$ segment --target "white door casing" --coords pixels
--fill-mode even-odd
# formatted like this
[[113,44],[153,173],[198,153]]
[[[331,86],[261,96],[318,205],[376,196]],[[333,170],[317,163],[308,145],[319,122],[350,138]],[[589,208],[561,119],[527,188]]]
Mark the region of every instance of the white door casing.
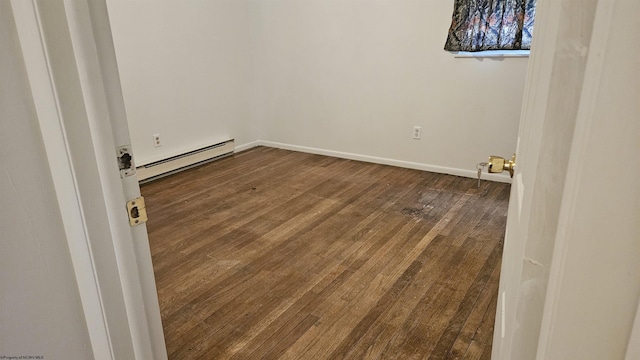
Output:
[[574,135],[559,219],[537,355],[539,359],[617,359],[630,358],[638,349],[638,340],[630,337],[638,334],[638,324],[634,324],[640,293],[640,165],[637,156],[640,152],[640,85],[636,79],[640,69],[640,50],[636,39],[640,29],[640,2],[633,0],[607,0],[598,2]]
[[146,229],[144,225],[130,228],[125,202],[140,195],[136,176],[120,179],[115,148],[130,142],[106,7],[104,0],[77,0],[35,1],[13,0],[12,7],[37,113],[61,211],[64,215],[64,225],[94,355],[98,359],[136,358],[141,359],[164,359],[166,353]]
[[[109,121],[101,124],[103,128],[96,129],[99,134],[108,134],[111,129],[112,138],[104,138],[105,163],[112,166],[104,170],[111,175],[111,194],[115,197],[111,200],[112,212],[120,217],[118,238],[125,239],[115,246],[120,248],[119,269],[126,274],[131,295],[126,297],[132,331],[138,332],[134,337],[140,336],[133,344],[139,344],[139,351],[145,358],[152,354],[153,359],[167,358],[166,352],[148,236],[145,223],[134,227],[129,226],[128,218],[121,216],[125,201],[141,196],[137,176],[120,177],[114,164],[115,149],[124,146],[132,147],[118,70],[107,8],[106,0],[77,1],[77,6],[73,6],[75,17],[90,19],[93,34],[88,30],[88,23],[77,22],[70,32],[76,35],[79,46],[84,50],[80,57],[86,60],[86,68],[83,69],[86,76],[85,88],[95,94],[97,107],[102,107],[104,112],[109,114]],[[100,78],[92,78],[90,74],[101,73]]]
[[[621,174],[605,165],[607,157],[638,153],[638,104],[640,99],[637,83],[607,74],[605,64],[628,76],[639,71],[637,53],[624,55],[612,49],[630,48],[639,23],[625,20],[638,18],[638,5],[632,0],[583,1],[538,1],[536,32],[530,63],[520,128],[516,174],[512,186],[493,344],[493,359],[553,359],[576,358],[586,359],[617,358],[624,356],[638,299],[637,290],[638,267],[640,244],[637,185],[633,187],[626,176],[637,177],[638,161],[633,161]],[[607,244],[606,236],[595,237],[604,224],[616,224],[617,245]],[[584,300],[603,295],[604,284],[616,289],[621,298],[600,298],[598,303]],[[605,317],[603,309],[592,312],[581,306],[583,302],[608,308],[613,303],[620,304]],[[599,99],[601,110],[616,108],[615,115],[590,109]],[[609,133],[595,132],[595,123],[608,125]],[[615,85],[603,92],[603,75]],[[606,194],[613,190],[618,196],[593,197],[593,193]],[[620,17],[610,17],[611,7],[620,10]],[[603,329],[616,330],[608,332],[615,340],[602,336]],[[622,217],[614,208],[626,211],[628,215]],[[618,148],[617,155],[610,154],[608,149]],[[575,309],[582,309],[582,314],[571,313]],[[585,213],[576,216],[576,207]],[[576,231],[592,227],[589,232]],[[567,282],[568,272],[574,277]],[[597,154],[607,154],[598,159]]]

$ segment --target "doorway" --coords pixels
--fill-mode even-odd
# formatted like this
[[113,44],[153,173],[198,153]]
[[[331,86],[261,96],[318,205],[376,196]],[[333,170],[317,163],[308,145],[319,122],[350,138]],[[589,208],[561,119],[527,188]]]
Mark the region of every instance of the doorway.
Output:
[[[621,73],[633,73],[635,56],[619,56],[635,48],[624,49],[625,37],[607,37],[610,31],[625,35],[637,33],[637,23],[612,22],[615,13],[619,19],[624,14],[639,11],[636,2],[609,1],[597,8],[594,23],[606,30],[592,41],[591,67],[587,66],[586,78],[584,110],[579,112],[576,130],[581,136],[573,139],[569,161],[567,182],[574,186],[570,193],[565,190],[557,196],[564,196],[559,229],[567,237],[558,237],[562,244],[559,262],[552,263],[552,295],[547,300],[554,311],[544,311],[541,342],[545,345],[544,350],[559,354],[563,351],[579,350],[588,355],[598,351],[609,355],[613,350],[622,357],[626,350],[627,334],[631,334],[633,314],[637,308],[637,283],[625,279],[637,279],[637,241],[638,230],[632,221],[623,221],[629,217],[637,219],[636,191],[630,195],[623,190],[637,191],[636,183],[628,180],[637,178],[638,167],[632,162],[627,170],[631,177],[614,177],[608,180],[603,178],[603,172],[593,171],[593,167],[584,166],[588,155],[600,164],[607,164],[607,147],[614,147],[624,153],[637,153],[637,139],[630,136],[637,133],[637,123],[634,117],[637,113],[634,84],[625,80]],[[97,169],[85,170],[82,175],[90,178],[73,178],[82,186],[95,186],[98,195],[103,197],[92,203],[87,203],[87,198],[71,197],[86,206],[81,214],[93,220],[88,224],[73,220],[72,224],[99,236],[107,236],[105,244],[118,245],[110,243],[124,239],[131,241],[133,236],[121,228],[122,209],[118,206],[105,206],[124,200],[110,172],[103,169],[114,169],[113,144],[121,145],[112,132],[118,131],[117,127],[110,129],[99,121],[100,117],[92,116],[87,120],[81,121],[71,134],[74,140],[83,139],[88,141],[81,143],[71,142],[67,151],[90,154],[98,153],[95,160]],[[82,31],[82,23],[75,23],[71,30],[75,36],[72,40],[83,44],[94,30],[99,37],[109,32],[95,30],[101,26],[92,23],[85,6],[73,6],[75,17],[68,17],[73,21],[89,18],[87,31]],[[95,60],[95,53],[81,46],[73,49],[75,60],[82,62],[71,71],[75,74],[99,76],[100,72],[88,72],[86,66],[95,65],[106,74],[111,74]],[[609,326],[613,326],[623,334],[600,342],[597,334],[589,331],[589,326],[580,327],[577,331],[558,331],[562,329],[559,325],[572,327],[577,323],[588,325],[588,321],[594,318]],[[571,311],[584,289],[566,286],[567,275],[576,280],[569,283],[584,283],[589,291],[588,304],[601,311],[589,312],[589,316],[578,317]],[[601,239],[607,236],[597,224],[587,220],[595,214],[602,217],[607,224],[617,224],[612,229],[616,231],[617,246],[603,246]],[[96,100],[98,105],[104,105],[106,101],[88,90],[104,89],[104,82],[83,80],[79,85],[86,97],[76,97],[82,101]],[[141,309],[141,313],[133,312],[136,316],[145,313],[142,301],[129,293],[125,295],[110,293],[103,301],[132,301],[133,309]],[[126,263],[120,270],[131,271],[136,268],[135,257],[133,263],[126,257],[135,253],[136,249],[120,248],[126,256],[120,259]],[[51,165],[72,165],[68,154],[57,156],[47,150]],[[151,333],[142,319],[127,319],[130,323],[128,328],[141,330],[137,335]],[[591,194],[602,194],[597,188],[603,184],[611,184],[606,197],[597,197],[597,204]],[[105,314],[97,311],[84,311],[89,322],[100,319]],[[125,293],[134,288],[139,277],[133,272],[130,283],[122,284]],[[621,127],[607,126],[607,114],[620,121]],[[601,266],[593,267],[593,262],[585,263],[580,255],[585,253],[591,259],[596,259]],[[512,301],[504,307],[506,314],[515,314],[515,305]],[[29,75],[35,75],[29,61],[25,59]],[[69,27],[63,31],[50,33],[68,36]],[[94,216],[96,212],[105,210],[108,216]],[[622,216],[610,216],[620,209],[624,210]],[[123,339],[138,344],[145,342],[138,339]],[[122,279],[117,274],[104,279],[117,280]],[[517,333],[509,329],[500,333],[509,335]],[[593,254],[610,254],[611,256],[599,258]],[[94,269],[94,275],[101,276],[106,274]],[[98,42],[98,49],[104,50],[104,42]],[[65,196],[58,194],[59,201],[70,199]],[[613,291],[618,295],[614,299],[607,295]],[[114,335],[118,334],[113,328],[105,327]],[[81,293],[89,288],[79,285]],[[89,109],[96,110],[96,103],[92,103]],[[95,11],[95,5],[91,5],[88,12]],[[19,30],[20,37],[29,31]],[[544,56],[539,59],[553,59],[553,56]],[[60,125],[65,125],[69,119],[63,119]],[[532,135],[538,136],[541,132],[531,131]],[[107,230],[92,232],[104,226]],[[122,341],[105,337],[106,341]],[[607,271],[595,274],[594,269]],[[577,220],[575,227],[569,220]],[[99,51],[107,56],[110,51]],[[546,93],[546,87],[541,87],[541,92]],[[143,354],[151,351],[138,349]],[[76,269],[76,273],[80,278],[82,273]],[[501,357],[509,357],[508,351]],[[593,296],[595,292],[604,296]],[[150,293],[141,291],[138,295]],[[638,345],[632,341],[629,346]],[[106,87],[117,93],[111,86]],[[545,70],[551,71],[552,65]],[[610,306],[615,299],[615,306]],[[595,53],[601,50],[605,53]]]

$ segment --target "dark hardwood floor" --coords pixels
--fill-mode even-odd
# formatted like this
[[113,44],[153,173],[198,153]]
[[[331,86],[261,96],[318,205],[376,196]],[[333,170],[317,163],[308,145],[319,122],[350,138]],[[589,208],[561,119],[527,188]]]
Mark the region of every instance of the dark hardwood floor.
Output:
[[167,349],[171,359],[421,359],[490,359],[490,354],[509,192],[509,185],[484,181],[479,190],[472,179],[262,147],[258,147],[142,186],[149,216],[148,227]]

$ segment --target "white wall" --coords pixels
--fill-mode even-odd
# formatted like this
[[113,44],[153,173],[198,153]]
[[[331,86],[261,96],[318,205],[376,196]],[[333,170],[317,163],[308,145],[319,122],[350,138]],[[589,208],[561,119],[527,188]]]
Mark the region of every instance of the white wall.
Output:
[[11,12],[8,1],[0,1],[0,100],[0,238],[0,356],[42,356],[46,359],[86,359],[93,358],[85,320],[60,213],[56,198],[31,94]]
[[[509,156],[514,153],[527,63],[526,58],[496,60],[455,58],[443,49],[453,7],[452,0],[380,0],[178,1],[108,0],[109,8],[133,142],[139,164],[172,155],[177,151],[196,147],[212,138],[231,136],[241,145],[258,139],[266,141],[380,158],[459,169],[475,170],[475,164],[492,154]],[[413,125],[422,126],[423,140],[411,140]],[[153,148],[151,135],[161,133],[163,148]]]
[[[443,50],[454,2],[447,0],[355,1],[333,0],[311,1],[282,0],[260,2],[260,20],[256,29],[257,57],[259,61],[257,75],[260,91],[258,120],[263,126],[262,139],[284,143],[446,167],[475,170],[475,164],[492,154],[510,156],[515,150],[516,140],[527,62],[526,58],[495,60],[459,59]],[[422,140],[412,140],[413,125],[422,126]]]
[[[257,134],[251,119],[251,51],[249,2],[245,1],[226,0],[222,1],[198,0],[181,1],[169,0],[107,0],[126,108],[137,166],[235,137],[237,145],[257,140]],[[162,147],[154,148],[152,134],[161,134]]]

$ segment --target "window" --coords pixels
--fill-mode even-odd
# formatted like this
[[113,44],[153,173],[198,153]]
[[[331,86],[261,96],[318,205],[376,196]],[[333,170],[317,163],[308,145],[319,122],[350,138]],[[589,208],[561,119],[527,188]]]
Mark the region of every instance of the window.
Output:
[[452,20],[444,50],[453,51],[473,52],[491,50],[529,50],[531,45],[535,14],[536,0],[455,0]]

